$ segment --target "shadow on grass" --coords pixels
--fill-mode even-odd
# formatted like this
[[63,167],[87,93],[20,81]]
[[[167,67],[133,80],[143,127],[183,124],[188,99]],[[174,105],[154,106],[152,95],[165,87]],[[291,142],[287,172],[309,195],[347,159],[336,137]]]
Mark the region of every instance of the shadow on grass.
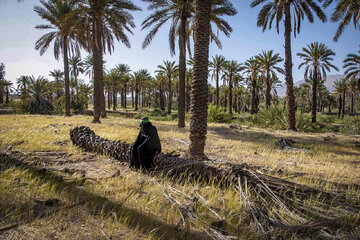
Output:
[[[210,127],[207,129],[220,137],[225,139],[246,142],[258,144],[262,146],[276,147],[276,142],[282,137],[278,134],[269,132],[261,132],[260,130],[256,132],[252,131],[236,130],[224,127]],[[296,145],[300,145],[300,147],[308,148],[309,145],[311,147],[315,145],[321,146],[325,147],[327,152],[329,152],[340,155],[360,156],[360,150],[356,149],[354,144],[351,143],[351,141],[345,143],[341,143],[333,141],[328,141],[313,137],[300,136],[297,134],[293,134],[293,135],[289,132],[286,137],[290,138],[296,142],[295,146]],[[345,148],[355,149],[358,153],[353,151],[335,150],[328,146],[336,146],[340,147]]]
[[[2,171],[11,168],[16,168],[26,170],[35,178],[39,180],[40,184],[50,184],[52,189],[56,192],[65,196],[69,202],[85,202],[85,205],[91,210],[98,210],[106,217],[113,216],[115,213],[120,222],[127,225],[128,227],[146,234],[155,236],[160,239],[207,239],[207,236],[196,232],[179,229],[174,225],[166,223],[158,219],[158,217],[124,206],[124,205],[106,198],[87,191],[82,188],[84,181],[63,181],[62,176],[50,171],[22,161],[23,160],[4,154],[0,154],[0,164]],[[0,206],[0,211],[4,206]]]

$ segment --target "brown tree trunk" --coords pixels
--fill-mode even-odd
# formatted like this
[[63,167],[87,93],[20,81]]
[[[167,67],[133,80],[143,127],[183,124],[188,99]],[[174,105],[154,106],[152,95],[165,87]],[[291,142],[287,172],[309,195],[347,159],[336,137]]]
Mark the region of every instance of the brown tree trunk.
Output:
[[114,88],[113,93],[113,110],[115,111],[117,107],[117,93]]
[[342,99],[342,105],[341,118],[344,118],[345,112],[345,107],[346,99],[345,101],[346,92],[345,85],[344,87],[345,83],[343,86]]
[[66,116],[70,116],[70,83],[69,70],[68,51],[68,42],[67,37],[64,37],[63,55],[64,61],[64,67],[65,85],[65,114]]
[[99,21],[94,19],[93,21],[92,46],[93,57],[94,87],[94,116],[93,123],[100,123],[100,115],[101,117],[105,106],[103,82],[103,64],[102,55],[101,38],[100,25]]
[[8,104],[9,104],[9,88],[10,87],[6,86],[6,92],[5,103]]
[[266,82],[266,108],[269,108],[271,104],[271,93],[270,78],[270,74],[269,69],[267,69]]
[[286,93],[287,116],[288,124],[288,129],[291,130],[296,131],[295,105],[295,99],[293,87],[292,69],[292,65],[291,42],[291,22],[290,3],[288,2],[286,3],[285,4],[285,19],[284,23],[285,27],[285,34],[284,32],[285,40],[285,71]]
[[171,114],[172,98],[172,85],[171,80],[172,76],[170,75],[168,75],[168,91],[169,95],[168,100],[168,114]]
[[189,77],[187,77],[186,82],[186,112],[189,112],[190,108],[190,90]]
[[251,112],[249,113],[253,114],[257,113],[256,112],[257,107],[255,106],[257,105],[256,100],[257,102],[256,95],[256,86],[257,88],[256,77],[254,76],[252,76],[253,80],[252,78],[252,90],[251,107]]
[[216,70],[216,104],[218,107],[220,103],[219,102],[219,72],[220,71]]
[[4,87],[2,86],[0,86],[0,104],[3,104],[4,102],[4,98],[3,100],[4,96]]
[[135,86],[135,111],[139,110],[138,109],[138,84],[136,81]]
[[355,94],[351,93],[351,101],[350,105],[351,103],[350,110],[350,115],[353,115],[354,113],[354,95]]
[[132,108],[134,108],[134,87],[131,87],[131,94],[132,104]]
[[186,20],[185,11],[184,9],[181,18],[180,28],[179,41],[179,49],[180,53],[179,58],[179,85],[178,106],[178,127],[180,128],[184,128],[185,126],[185,83],[186,61],[186,44],[185,40],[186,32]]
[[317,105],[317,79],[318,75],[317,72],[317,68],[315,65],[314,70],[313,78],[312,91],[312,123],[316,123],[316,119]]
[[229,114],[232,114],[232,107],[233,103],[232,96],[232,86],[233,88],[232,83],[233,85],[232,80],[233,82],[232,78],[232,74],[230,74],[229,79],[229,101],[228,106],[229,110]]
[[342,110],[342,99],[341,94],[338,98],[338,118],[340,118]]
[[159,93],[160,97],[159,95],[160,99],[160,109],[163,111],[165,111],[165,100],[164,91],[164,87],[162,82],[160,82],[159,87],[159,91],[160,89]]
[[189,153],[191,157],[204,156],[204,152],[207,129],[207,100],[208,88],[207,84],[208,70],[209,44],[210,22],[211,0],[195,0],[195,22],[194,45],[194,61],[193,74],[192,89],[190,111],[190,135],[189,137],[191,142],[189,148]]
[[127,84],[125,84],[124,87],[123,91],[124,89],[124,109],[128,108],[127,107]]

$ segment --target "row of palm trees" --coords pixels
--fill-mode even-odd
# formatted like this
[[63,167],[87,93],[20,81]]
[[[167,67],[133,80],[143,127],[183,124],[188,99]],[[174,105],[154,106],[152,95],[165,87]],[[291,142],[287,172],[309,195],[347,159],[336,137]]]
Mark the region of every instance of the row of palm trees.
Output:
[[[47,2],[41,1],[43,7],[35,7],[35,11],[51,24],[36,26],[42,29],[55,29],[55,31],[46,34],[37,41],[36,48],[40,50],[41,54],[45,52],[51,42],[54,42],[54,56],[58,57],[61,49],[64,60],[65,86],[65,95],[68,95],[69,78],[68,53],[75,53],[79,51],[79,46],[91,52],[93,56],[94,88],[94,122],[100,122],[100,114],[105,115],[105,105],[103,75],[103,61],[102,57],[104,52],[113,50],[114,37],[130,47],[126,33],[131,33],[131,29],[135,26],[130,11],[141,10],[129,1],[115,0],[111,1],[99,0],[88,0],[68,1],[52,0]],[[179,62],[179,72],[181,87],[180,94],[184,95],[185,47],[191,35],[181,33],[194,31],[194,59],[192,89],[192,97],[190,107],[190,138],[191,142],[189,150],[190,155],[203,155],[206,136],[207,100],[207,83],[209,48],[210,39],[219,43],[216,35],[212,34],[211,21],[221,30],[227,35],[231,32],[231,27],[221,18],[214,19],[214,15],[223,16],[230,16],[236,14],[235,10],[225,13],[224,8],[233,9],[232,4],[226,0],[163,1],[147,0],[150,4],[149,9],[155,11],[143,23],[143,29],[153,26],[144,42],[144,47],[148,44],[159,29],[167,20],[172,19],[170,30],[170,35],[179,37],[179,46],[181,58]],[[290,1],[286,0],[273,1],[267,0],[256,0],[251,3],[252,8],[265,3],[259,14],[257,25],[264,28],[271,28],[274,19],[279,32],[279,24],[284,19],[285,37],[285,78],[287,91],[288,128],[295,131],[295,101],[293,87],[291,49],[291,36],[292,26],[295,34],[300,32],[301,21],[306,17],[312,23],[314,19],[313,12],[322,21],[326,21],[326,17],[319,5],[312,1],[294,0]],[[338,7],[332,17],[333,21],[343,20],[338,29],[343,29],[350,21],[348,15],[352,16],[356,28],[359,20],[359,9],[357,0],[348,1],[340,0],[337,6],[347,4],[349,8]],[[179,126],[182,126],[182,116],[183,100],[179,105]],[[175,38],[170,37],[170,46],[174,46]],[[291,22],[291,13],[295,13],[293,26]],[[327,0],[324,6],[328,6],[333,0]],[[66,97],[66,107],[70,101]],[[175,12],[175,8],[180,10]]]

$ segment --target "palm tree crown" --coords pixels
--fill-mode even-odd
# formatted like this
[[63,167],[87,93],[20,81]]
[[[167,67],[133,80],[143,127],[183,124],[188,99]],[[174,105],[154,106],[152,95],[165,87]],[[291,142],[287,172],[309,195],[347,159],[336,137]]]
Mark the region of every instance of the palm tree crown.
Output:
[[343,60],[344,64],[343,67],[345,70],[344,74],[346,75],[346,79],[347,78],[355,77],[359,79],[358,82],[358,87],[360,90],[360,49],[358,52],[359,54],[348,54],[344,61]]
[[[353,22],[355,29],[358,29],[360,24],[360,2],[357,0],[338,0],[337,6],[335,8],[334,12],[332,13],[331,20],[333,22],[337,22],[341,21],[336,32],[334,37],[334,41],[337,41],[338,39],[342,34],[346,26],[353,20]],[[324,5],[324,7],[328,7],[333,1],[334,0],[325,0]]]

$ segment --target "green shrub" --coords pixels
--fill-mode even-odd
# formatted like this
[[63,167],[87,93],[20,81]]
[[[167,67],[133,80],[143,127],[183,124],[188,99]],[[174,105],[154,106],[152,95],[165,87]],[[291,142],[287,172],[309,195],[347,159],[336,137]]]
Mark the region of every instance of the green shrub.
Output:
[[263,109],[256,114],[253,119],[254,119],[254,124],[263,127],[267,127],[277,129],[285,129],[287,128],[286,109],[283,105],[279,104],[275,105],[273,105],[268,108]]
[[227,123],[231,122],[232,118],[232,116],[226,112],[226,109],[222,107],[217,107],[216,105],[210,104],[209,103],[208,110],[208,122],[221,123]]

